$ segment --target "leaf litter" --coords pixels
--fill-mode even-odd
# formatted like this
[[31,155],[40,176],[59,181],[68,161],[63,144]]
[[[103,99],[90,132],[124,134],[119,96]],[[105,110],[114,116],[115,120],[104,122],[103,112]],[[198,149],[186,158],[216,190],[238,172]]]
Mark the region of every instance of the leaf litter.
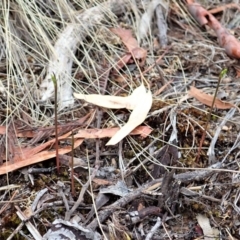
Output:
[[[189,91],[188,92],[189,95],[196,98],[198,100],[202,103],[205,104],[210,107],[212,106],[212,103],[214,99],[214,97],[209,95],[198,89],[192,86],[191,86]],[[215,108],[222,109],[229,109],[235,107],[233,104],[226,102],[222,101],[219,99],[215,99],[213,107]]]
[[133,130],[142,123],[143,123],[152,105],[152,96],[151,92],[146,90],[143,84],[136,88],[133,92],[129,97],[106,96],[102,95],[92,95],[74,94],[75,97],[79,99],[83,99],[86,101],[102,107],[116,109],[125,108],[133,110],[131,114],[127,123],[108,141],[106,145],[114,145],[118,143],[125,137]]
[[[239,239],[239,152],[239,111],[235,111],[239,104],[239,62],[234,58],[239,58],[239,38],[238,19],[239,9],[236,5],[215,1],[202,4],[191,1],[147,1],[147,5],[137,0],[134,5],[131,1],[108,1],[92,2],[91,6],[84,2],[59,5],[53,1],[49,1],[53,12],[46,10],[46,6],[39,2],[28,7],[25,3],[10,4],[10,8],[2,8],[2,14],[7,20],[1,23],[2,28],[7,30],[1,36],[1,85],[0,168],[1,194],[0,199],[1,239],[28,238],[49,239],[53,236],[63,236],[70,239],[82,237],[86,239],[181,239],[189,240],[200,238],[208,239],[212,235],[216,239],[224,238]],[[50,77],[54,72],[58,79],[58,149],[61,162],[60,175],[56,174],[55,157],[54,99]],[[218,94],[210,116],[210,112],[220,72],[228,68],[227,77],[220,82]],[[210,118],[199,160],[195,160],[208,117]],[[79,99],[74,99],[71,92],[76,92]],[[6,188],[15,184],[16,188]]]

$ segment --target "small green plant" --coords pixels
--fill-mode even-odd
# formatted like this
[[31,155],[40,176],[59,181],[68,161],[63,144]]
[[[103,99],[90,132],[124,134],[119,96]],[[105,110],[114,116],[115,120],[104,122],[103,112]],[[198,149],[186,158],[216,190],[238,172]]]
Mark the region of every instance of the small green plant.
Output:
[[218,91],[220,84],[222,80],[226,75],[227,73],[227,69],[223,69],[220,73],[218,79],[218,81],[214,95],[212,103],[210,110],[210,113],[209,111],[207,119],[204,130],[200,143],[198,150],[196,161],[198,164],[200,156],[200,155],[202,148],[203,143],[206,137],[206,133],[209,123],[211,119],[211,116],[213,111],[214,105]]

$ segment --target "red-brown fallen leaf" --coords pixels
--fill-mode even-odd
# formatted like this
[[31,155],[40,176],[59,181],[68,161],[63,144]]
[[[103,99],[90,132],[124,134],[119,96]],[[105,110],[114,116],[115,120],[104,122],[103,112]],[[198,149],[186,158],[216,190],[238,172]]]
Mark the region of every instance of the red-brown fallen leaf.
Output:
[[[0,175],[5,174],[12,171],[16,170],[23,167],[31,165],[35,163],[41,162],[45,160],[50,159],[56,156],[56,151],[52,150],[46,151],[48,150],[46,150],[33,155],[28,157],[22,156],[18,156],[18,160],[17,162],[15,158],[12,164],[8,161],[1,166],[0,167]],[[83,139],[78,139],[74,141],[74,146],[69,146],[61,148],[59,148],[59,154],[65,154],[71,152],[73,147],[74,149],[77,147],[83,142]]]
[[[29,158],[27,157],[35,155],[48,147],[51,148],[55,142],[55,138],[50,140],[45,143],[39,145],[35,147],[31,147],[23,148],[20,147],[15,149],[15,154],[17,155],[15,159],[15,161],[21,161],[22,158]],[[58,139],[59,141],[65,139],[71,135],[71,132],[69,132],[63,135],[64,136],[58,137]],[[17,156],[20,156],[20,158],[19,160]]]
[[198,23],[202,26],[207,24],[208,22],[207,18],[205,17],[209,15],[208,11],[202,7],[199,3],[195,3],[192,1],[188,1],[187,8],[188,10]]
[[[213,99],[214,97],[205,93],[198,89],[192,86],[191,86],[189,91],[188,92],[189,95],[195,98],[202,103],[210,107],[212,106]],[[213,108],[224,109],[229,109],[235,107],[233,104],[227,102],[221,101],[222,100],[216,98],[214,104]]]
[[[96,129],[83,129],[78,131],[74,136],[75,139],[79,138],[88,139],[111,137],[121,128],[117,127],[114,127],[116,128]],[[52,139],[48,141],[47,142],[35,147],[28,147],[26,148],[16,147],[14,151],[16,156],[15,156],[14,160],[16,161],[20,161],[24,158],[28,158],[32,156],[37,154],[43,150],[47,148],[51,148],[55,142],[55,139]],[[147,137],[152,131],[151,127],[145,126],[139,126],[133,130],[130,134],[133,135],[139,135],[143,138]],[[59,141],[68,138],[71,134],[71,132],[69,132],[58,138]]]
[[6,134],[6,127],[4,126],[0,126],[0,135],[2,135]]
[[119,27],[117,28],[111,28],[111,31],[120,37],[127,48],[128,50],[132,55],[135,59],[140,59],[144,62],[146,58],[147,54],[147,51],[139,46],[137,41],[132,35],[132,31],[129,29],[124,29]]
[[[36,128],[33,130],[27,130],[23,129],[19,130],[17,128],[16,132],[16,136],[18,137],[29,138],[36,138],[39,134],[40,133],[45,131],[48,132],[53,130],[53,132],[55,131],[55,127],[53,126],[49,127],[42,127]],[[72,123],[65,123],[67,124],[58,125],[58,132],[61,136],[61,133],[60,133],[63,129],[64,127],[64,130],[69,129],[71,126],[71,129],[67,131],[71,131],[87,122],[87,121],[93,113],[93,111],[90,111],[90,112],[81,118],[76,121]],[[0,126],[0,135],[2,135],[6,134],[6,126]],[[51,134],[54,135],[55,133]]]
[[147,126],[139,126],[133,130],[130,134],[131,135],[139,135],[142,137],[140,138],[145,138],[152,132],[152,128],[151,128]]
[[[16,170],[23,167],[27,166],[52,158],[56,156],[56,151],[52,147],[55,141],[55,138],[45,143],[36,147],[30,148],[26,148],[16,147],[14,151],[15,155],[11,163],[7,160],[0,168],[0,175]],[[112,137],[120,128],[112,128],[110,129],[101,129],[103,130],[96,129],[80,130],[74,137],[75,139],[73,148],[75,149],[77,147],[84,141],[84,138],[97,138]],[[151,133],[152,129],[146,126],[139,126],[130,133],[133,135],[140,135],[143,137],[147,137]],[[72,146],[62,147],[59,144],[59,154],[64,154],[68,153],[72,150]],[[58,138],[60,140],[66,139],[71,133],[70,132]],[[48,146],[49,150],[43,150],[47,148]]]
[[224,48],[227,54],[231,57],[239,59],[240,57],[240,42],[224,28],[216,18],[199,4],[198,3],[194,3],[193,0],[187,0],[187,7],[189,11],[196,20],[201,26],[206,25],[207,25],[214,30],[218,38],[218,39],[220,46]]
[[[119,127],[114,127],[114,128],[96,129],[84,129],[77,131],[79,132],[74,135],[74,138],[82,138],[91,139],[100,138],[111,137],[115,135],[120,129]],[[144,138],[148,136],[150,134],[152,130],[150,127],[146,126],[139,126],[133,130],[130,134],[131,135],[141,135],[142,138]]]
[[225,48],[226,52],[230,57],[237,58],[237,59],[240,58],[240,42],[223,27],[222,26],[220,23],[213,15],[209,14],[208,19],[209,17],[209,20],[208,25],[216,32],[220,46],[224,48]]
[[111,185],[114,183],[108,180],[97,178],[93,178],[93,180],[91,180],[99,186],[102,186]]
[[129,53],[126,54],[119,59],[115,66],[115,69],[119,70],[123,68],[125,65],[126,67],[127,62],[128,64],[129,62],[132,57],[133,56]]
[[239,78],[240,76],[240,68],[236,67],[235,66],[236,74],[236,78]]

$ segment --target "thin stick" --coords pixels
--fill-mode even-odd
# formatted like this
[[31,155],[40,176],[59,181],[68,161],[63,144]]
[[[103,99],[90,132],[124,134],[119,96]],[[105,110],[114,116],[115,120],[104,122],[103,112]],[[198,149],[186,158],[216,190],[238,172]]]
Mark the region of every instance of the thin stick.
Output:
[[206,133],[211,117],[214,105],[216,98],[220,83],[223,78],[226,74],[227,73],[227,69],[223,69],[220,74],[218,80],[217,86],[215,91],[212,103],[210,111],[208,115],[208,116],[204,130],[200,143],[200,145],[198,149],[198,153],[196,159],[197,164],[199,161],[200,155],[200,151],[201,153],[203,143],[206,137]]
[[56,156],[56,161],[58,175],[60,172],[59,155],[58,151],[59,153],[58,144],[58,127],[57,110],[57,89],[58,91],[57,86],[57,80],[55,74],[53,74],[51,78],[54,85],[54,97],[55,101],[54,110],[55,130],[55,140],[56,138],[55,142]]

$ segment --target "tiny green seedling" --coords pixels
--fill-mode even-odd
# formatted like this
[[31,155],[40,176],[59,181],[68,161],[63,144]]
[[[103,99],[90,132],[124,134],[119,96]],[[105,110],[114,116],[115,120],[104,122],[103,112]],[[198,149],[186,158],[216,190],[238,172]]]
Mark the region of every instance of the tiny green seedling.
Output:
[[210,121],[214,106],[217,94],[220,84],[220,83],[224,77],[225,77],[227,73],[227,69],[226,68],[222,70],[219,75],[218,80],[217,86],[214,94],[213,100],[211,106],[210,112],[209,112],[208,116],[204,130],[200,143],[198,150],[198,153],[196,159],[197,164],[199,161],[200,154],[202,147],[204,141],[206,136],[206,132],[208,127],[208,125]]

